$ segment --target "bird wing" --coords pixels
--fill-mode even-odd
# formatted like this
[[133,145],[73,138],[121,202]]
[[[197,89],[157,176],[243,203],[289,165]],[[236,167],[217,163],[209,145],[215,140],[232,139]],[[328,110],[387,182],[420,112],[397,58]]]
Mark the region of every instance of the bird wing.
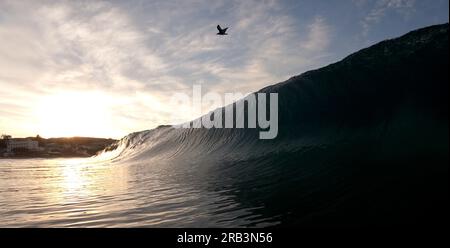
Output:
[[219,32],[223,32],[222,27],[221,29],[220,25],[217,25],[217,28]]

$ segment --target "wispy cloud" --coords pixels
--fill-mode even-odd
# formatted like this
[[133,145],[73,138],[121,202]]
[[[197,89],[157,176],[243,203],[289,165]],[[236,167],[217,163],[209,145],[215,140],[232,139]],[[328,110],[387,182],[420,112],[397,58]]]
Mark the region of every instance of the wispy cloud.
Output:
[[[197,116],[185,116],[185,109],[167,105],[174,92],[190,92],[193,83],[203,83],[203,90],[213,90],[219,93],[235,91],[250,92],[329,62],[332,56],[331,49],[336,47],[335,33],[339,25],[333,13],[337,3],[315,7],[315,3],[299,2],[295,11],[288,1],[265,0],[227,1],[186,0],[156,1],[55,1],[50,0],[34,1],[0,0],[0,98],[0,129],[10,132],[17,129],[17,123],[33,122],[33,106],[49,96],[63,92],[100,92],[110,111],[116,137],[132,131],[151,128],[169,121],[174,110],[187,119]],[[366,35],[372,27],[392,12],[406,15],[415,10],[415,2],[411,0],[351,0],[347,4],[356,5],[366,14],[361,24]],[[215,35],[217,23],[229,27],[229,36],[221,37]],[[345,34],[337,38],[344,43]],[[24,128],[23,133],[31,133]]]
[[[213,90],[219,93],[232,91],[249,92],[281,80],[319,64],[317,53],[323,52],[329,44],[331,28],[323,17],[316,16],[302,32],[294,17],[286,13],[286,7],[277,1],[214,1],[193,1],[138,1],[134,2],[74,1],[1,1],[0,7],[3,11],[0,26],[0,91],[2,108],[18,114],[0,116],[0,128],[9,130],[27,114],[31,120],[33,104],[53,94],[70,91],[98,91],[108,95],[111,117],[117,131],[114,135],[122,135],[135,130],[151,128],[157,125],[166,123],[171,117],[172,112],[180,109],[166,105],[173,92],[190,91],[192,84],[202,82],[205,90]],[[215,35],[216,24],[230,26],[228,37],[219,37]],[[26,94],[26,99],[18,97]]]
[[[378,0],[374,2],[373,6],[365,17],[362,22],[363,32],[363,36],[367,36],[372,26],[380,22],[382,18],[386,15],[386,12],[390,11],[394,11],[406,17],[408,17],[411,13],[415,11],[415,0]],[[360,6],[368,4],[369,2],[365,0],[354,1],[355,3]]]
[[328,47],[330,40],[330,36],[331,32],[330,27],[325,21],[323,17],[317,16],[316,17],[312,23],[308,26],[309,31],[307,40],[303,45],[304,48],[310,51],[322,51]]

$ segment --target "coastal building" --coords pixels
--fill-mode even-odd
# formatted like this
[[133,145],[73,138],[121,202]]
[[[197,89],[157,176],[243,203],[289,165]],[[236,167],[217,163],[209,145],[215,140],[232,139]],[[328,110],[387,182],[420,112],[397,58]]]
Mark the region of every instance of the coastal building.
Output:
[[32,151],[38,151],[39,149],[39,145],[37,141],[35,141],[27,139],[8,139],[6,143],[6,152],[10,153],[11,152],[15,149],[22,148],[22,149],[26,149]]

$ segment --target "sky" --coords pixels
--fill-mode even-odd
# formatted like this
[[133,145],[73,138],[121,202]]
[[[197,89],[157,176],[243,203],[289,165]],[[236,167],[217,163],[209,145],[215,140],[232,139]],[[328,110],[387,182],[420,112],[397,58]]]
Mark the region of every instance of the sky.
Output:
[[[182,0],[78,1],[0,0],[0,132],[18,137],[40,135],[44,137],[83,136],[121,138],[131,132],[150,129],[163,124],[172,124],[173,116],[186,121],[197,117],[188,107],[172,104],[171,97],[176,93],[191,94],[193,85],[202,85],[202,92],[215,92],[219,94],[234,92],[251,92],[302,73],[340,60],[358,50],[386,39],[396,37],[418,28],[448,22],[449,0],[347,0],[337,1],[295,0],[290,1],[262,0]],[[217,36],[216,24],[229,28],[227,36]],[[220,106],[207,105],[204,112]]]

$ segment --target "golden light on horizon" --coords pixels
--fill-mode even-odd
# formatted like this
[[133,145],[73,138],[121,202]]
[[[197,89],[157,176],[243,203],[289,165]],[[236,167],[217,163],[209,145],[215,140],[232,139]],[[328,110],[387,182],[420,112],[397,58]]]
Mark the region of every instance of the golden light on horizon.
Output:
[[67,137],[78,136],[101,137],[110,137],[114,135],[110,101],[106,95],[96,92],[62,92],[46,96],[35,106],[35,117],[37,121],[36,126],[38,134],[44,137]]

